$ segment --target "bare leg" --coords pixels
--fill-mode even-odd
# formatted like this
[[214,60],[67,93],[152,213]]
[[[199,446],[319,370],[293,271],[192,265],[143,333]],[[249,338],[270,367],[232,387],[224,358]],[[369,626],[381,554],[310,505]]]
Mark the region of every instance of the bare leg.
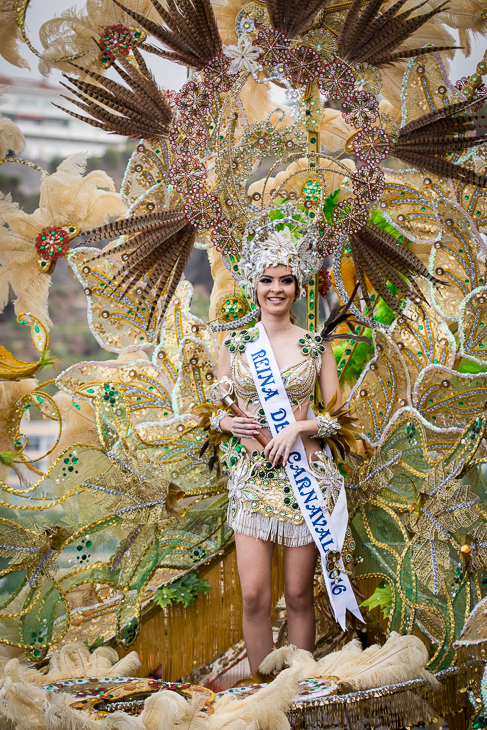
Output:
[[318,551],[314,543],[298,547],[286,547],[284,567],[285,592],[288,626],[288,642],[300,648],[310,651],[314,651],[315,637],[315,622],[313,592],[313,577],[318,555]]
[[251,672],[255,673],[262,661],[273,649],[272,631],[270,615],[271,603],[271,572],[274,543],[270,541],[263,541],[235,532],[238,568],[243,598],[243,631]]

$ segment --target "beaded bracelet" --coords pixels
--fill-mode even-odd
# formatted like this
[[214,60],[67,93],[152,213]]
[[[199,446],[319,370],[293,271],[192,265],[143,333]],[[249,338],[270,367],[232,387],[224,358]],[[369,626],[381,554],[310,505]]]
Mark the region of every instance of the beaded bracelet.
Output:
[[318,427],[318,432],[312,438],[322,438],[326,437],[333,436],[341,430],[341,426],[337,418],[332,417],[327,411],[325,414],[319,414],[316,416],[316,420]]
[[229,413],[222,409],[218,409],[218,411],[210,416],[210,424],[213,431],[219,432],[223,432],[220,426],[220,423],[223,418],[229,415]]

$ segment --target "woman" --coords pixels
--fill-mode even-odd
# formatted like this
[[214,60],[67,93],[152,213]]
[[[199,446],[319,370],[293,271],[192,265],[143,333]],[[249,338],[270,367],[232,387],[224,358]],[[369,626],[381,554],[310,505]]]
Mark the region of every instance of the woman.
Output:
[[[275,234],[259,260],[265,264],[273,252],[272,265],[255,266],[255,276],[250,280],[255,292],[254,297],[261,310],[260,316],[278,365],[294,414],[295,422],[288,425],[272,438],[270,430],[264,426],[265,418],[243,346],[235,346],[249,330],[232,335],[221,349],[218,374],[220,379],[231,378],[241,408],[248,417],[233,417],[220,410],[214,426],[237,437],[243,447],[229,464],[228,453],[225,461],[229,471],[229,486],[230,494],[229,521],[235,533],[238,567],[243,596],[243,628],[251,670],[254,674],[262,661],[273,648],[270,613],[271,603],[271,564],[275,541],[286,546],[284,570],[289,643],[310,651],[314,650],[315,628],[313,597],[313,579],[318,551],[293,495],[293,491],[284,468],[296,439],[301,436],[308,459],[317,451],[316,437],[323,434],[326,418],[308,418],[308,407],[318,378],[323,401],[327,403],[337,394],[336,409],[342,404],[335,360],[331,346],[321,344],[319,337],[314,337],[291,322],[291,307],[302,291],[303,278],[296,248],[288,235]],[[261,447],[254,438],[260,429],[270,440],[262,457]]]

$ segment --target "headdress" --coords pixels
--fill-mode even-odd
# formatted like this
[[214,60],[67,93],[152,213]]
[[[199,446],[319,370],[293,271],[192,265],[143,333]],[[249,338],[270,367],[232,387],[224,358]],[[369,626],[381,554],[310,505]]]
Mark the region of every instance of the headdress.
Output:
[[239,273],[232,271],[233,276],[244,289],[248,298],[254,299],[258,277],[268,267],[282,264],[290,268],[299,285],[299,297],[306,295],[304,287],[319,270],[324,259],[316,246],[317,233],[312,225],[306,226],[300,218],[300,211],[294,205],[289,204],[279,207],[280,217],[272,221],[271,213],[265,216],[259,216],[251,220],[245,229],[244,240],[251,238],[248,244],[242,248],[239,264]]

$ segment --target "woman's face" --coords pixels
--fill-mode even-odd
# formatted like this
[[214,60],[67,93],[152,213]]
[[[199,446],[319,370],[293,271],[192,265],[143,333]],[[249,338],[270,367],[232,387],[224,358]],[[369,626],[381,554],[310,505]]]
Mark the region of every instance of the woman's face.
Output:
[[269,313],[281,314],[289,311],[296,297],[296,284],[295,279],[290,269],[284,265],[280,265],[266,268],[259,278],[257,285],[257,298],[262,311]]

